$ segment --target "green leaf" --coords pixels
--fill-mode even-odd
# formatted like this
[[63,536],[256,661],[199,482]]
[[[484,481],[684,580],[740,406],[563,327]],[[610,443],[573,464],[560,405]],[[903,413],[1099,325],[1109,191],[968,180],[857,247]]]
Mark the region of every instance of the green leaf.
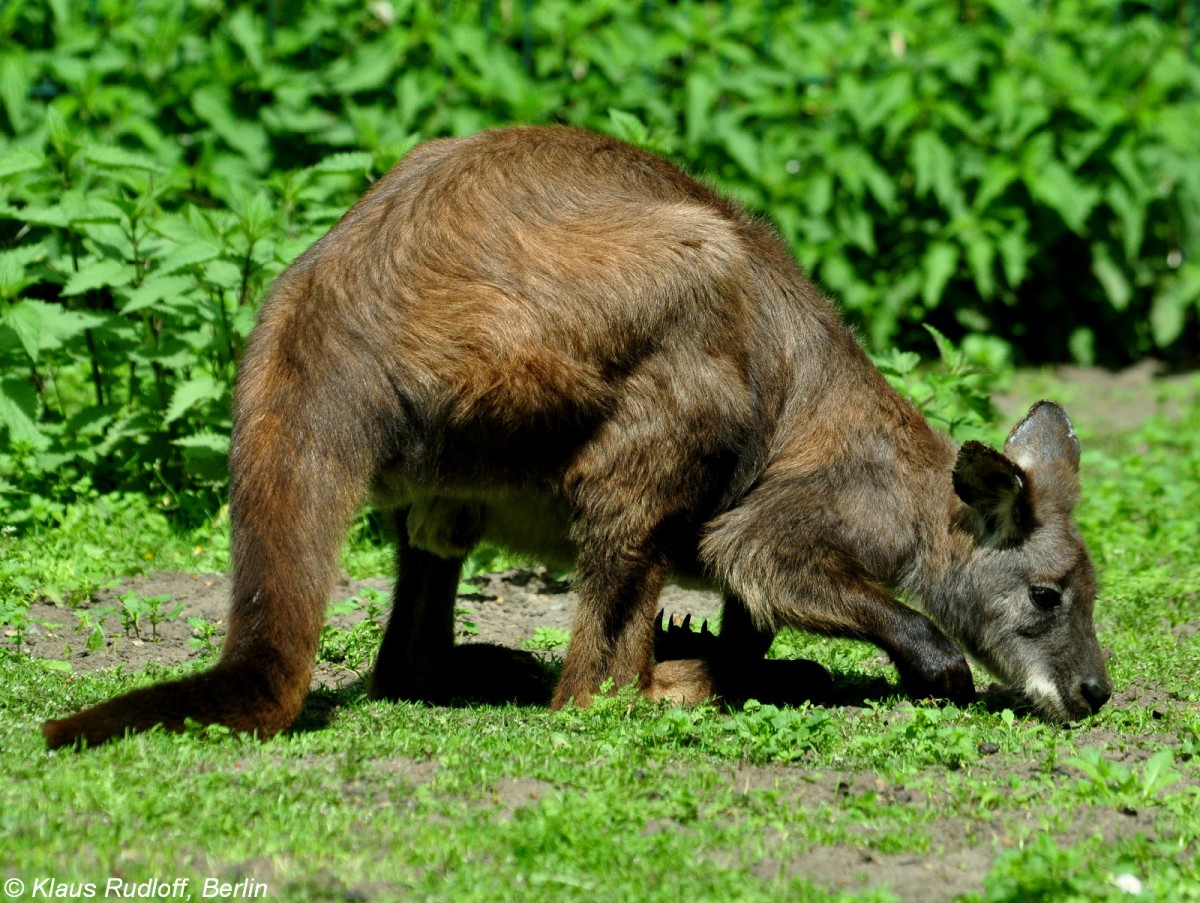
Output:
[[716,80],[709,73],[691,72],[687,78],[685,84],[685,134],[688,145],[695,150],[704,141],[710,137],[711,127],[710,114],[715,105],[719,90]]
[[219,398],[222,392],[218,385],[212,376],[208,374],[201,375],[181,383],[176,387],[163,419],[164,424],[168,425],[177,420],[198,403]]
[[230,289],[239,287],[244,277],[241,268],[230,261],[218,259],[208,263],[202,268],[203,278],[206,284],[220,288]]
[[56,106],[52,105],[47,109],[46,120],[47,132],[51,145],[60,157],[67,158],[75,152],[75,144],[72,132],[72,126]]
[[[271,235],[276,226],[277,209],[271,198],[263,191],[238,190],[233,193],[230,199],[230,209],[237,218],[246,237],[252,244]],[[370,169],[371,161],[370,155],[362,155],[367,157],[365,168],[358,172],[364,174]]]
[[1009,226],[1000,238],[997,244],[1007,284],[1013,288],[1019,287],[1022,282],[1027,271],[1027,262],[1033,250],[1029,246],[1024,231]]
[[1095,335],[1093,331],[1085,327],[1078,327],[1071,332],[1068,341],[1068,346],[1072,359],[1081,366],[1092,366],[1095,362]]
[[10,123],[12,135],[24,132],[27,120],[29,94],[32,86],[32,73],[41,67],[35,67],[19,45],[14,45],[0,55],[0,98]]
[[98,327],[105,322],[105,317],[91,312],[71,310],[63,306],[32,299],[23,299],[4,309],[3,322],[14,330],[26,352],[33,361],[38,360],[42,352],[62,347],[68,340],[90,328]]
[[129,299],[120,310],[120,314],[129,314],[153,307],[164,299],[177,297],[196,287],[196,281],[193,276],[171,275],[162,276],[156,273],[130,294]]
[[982,297],[989,300],[995,292],[995,276],[993,267],[995,258],[995,247],[987,238],[979,234],[975,234],[967,240],[966,247],[967,262],[971,270],[975,285]]
[[158,262],[155,268],[155,274],[159,276],[166,276],[182,268],[206,262],[216,258],[220,255],[221,249],[215,245],[203,242],[195,244],[181,245],[170,252]]
[[1150,322],[1154,341],[1159,348],[1164,348],[1178,339],[1183,331],[1187,311],[1200,303],[1200,265],[1189,263],[1179,270],[1175,278],[1169,280],[1151,303]]
[[747,175],[756,180],[762,179],[763,171],[761,147],[758,141],[746,130],[731,123],[726,123],[719,130],[720,138],[730,156]]
[[869,188],[871,194],[883,209],[889,213],[893,212],[896,206],[896,191],[894,182],[883,170],[872,162],[863,168],[863,176]]
[[180,438],[172,443],[183,450],[185,465],[192,480],[200,481],[223,482],[228,479],[228,455],[230,443],[230,435],[209,431],[205,431]]
[[1080,182],[1058,161],[1050,160],[1032,168],[1027,174],[1027,183],[1034,198],[1058,212],[1070,230],[1083,236],[1088,217],[1101,197],[1099,189]]
[[1183,332],[1185,309],[1177,293],[1167,290],[1160,293],[1153,299],[1149,317],[1154,342],[1158,348],[1164,348],[1172,344]]
[[1104,289],[1114,309],[1121,311],[1127,310],[1133,294],[1133,289],[1124,272],[1111,258],[1107,246],[1101,243],[1095,243],[1092,248],[1092,271]]
[[264,66],[262,30],[250,10],[243,7],[239,9],[226,21],[230,34],[241,49],[253,69],[260,72]]
[[0,154],[0,182],[10,179],[14,176],[39,169],[44,165],[45,161],[44,155],[34,149],[25,147],[11,147]]
[[76,438],[101,437],[109,425],[116,419],[113,406],[92,406],[83,408],[69,418],[65,425],[68,433]]
[[47,206],[32,204],[20,211],[20,217],[29,223],[34,224],[60,227],[87,223],[110,224],[120,223],[124,218],[124,214],[118,206],[110,201],[101,197],[85,196],[78,191],[72,190],[64,193],[57,203]]
[[955,163],[953,153],[937,134],[931,131],[922,131],[913,139],[912,152],[912,161],[916,177],[915,189],[918,196],[924,196],[931,190],[945,208],[952,213],[959,214],[965,207],[960,189],[955,178]]
[[255,310],[252,306],[248,305],[240,305],[234,313],[230,325],[235,334],[243,338],[248,337],[255,324],[257,319],[257,315]]
[[214,87],[203,87],[192,94],[192,107],[196,114],[229,146],[243,155],[253,170],[258,171],[265,169],[269,161],[267,136],[264,128],[257,123],[238,118],[231,110],[228,98],[223,96],[221,91]]
[[987,161],[986,170],[975,193],[973,204],[974,209],[978,212],[984,211],[989,205],[1003,194],[1007,189],[1020,176],[1017,167],[1007,160],[999,158],[992,158]]
[[47,205],[30,204],[19,211],[19,219],[30,225],[38,225],[62,228],[68,226],[68,218],[59,204]]
[[645,147],[650,144],[649,133],[647,128],[638,117],[630,113],[614,108],[609,108],[608,113],[612,133],[615,137],[632,144]]
[[400,63],[397,53],[380,44],[363,44],[340,56],[327,71],[327,77],[336,92],[347,95],[361,92],[385,89],[394,81],[393,77]]
[[40,401],[34,387],[25,381],[10,377],[0,381],[0,425],[7,427],[10,440],[15,443],[23,443],[38,449],[46,449],[49,445],[49,440],[42,432],[37,423],[40,406]]
[[920,355],[915,352],[890,349],[888,353],[874,358],[875,363],[883,372],[902,377],[914,371],[921,361]]
[[30,273],[30,264],[44,261],[50,252],[44,243],[16,247],[10,250],[0,252],[0,299],[13,299],[24,289],[37,281],[37,277]]
[[103,287],[119,288],[130,284],[137,273],[132,265],[120,260],[106,259],[85,263],[67,282],[62,291],[63,296],[76,296]]
[[191,435],[178,438],[172,443],[182,448],[207,451],[223,456],[228,454],[230,446],[230,435],[207,431],[203,431]]
[[926,307],[931,309],[937,306],[948,282],[957,269],[960,253],[956,246],[940,241],[931,245],[925,255],[922,268],[924,279],[922,290],[922,298]]
[[153,160],[145,156],[114,146],[91,145],[85,148],[83,155],[85,161],[104,169],[121,170],[137,170],[154,173],[159,173],[163,171],[163,167]]
[[351,153],[337,153],[323,159],[311,168],[312,172],[319,174],[345,174],[362,175],[370,172],[373,166],[373,155],[363,152],[355,152]]
[[1147,211],[1147,199],[1136,199],[1129,190],[1119,183],[1115,183],[1109,187],[1106,198],[1109,205],[1117,215],[1121,225],[1123,250],[1127,259],[1136,260],[1145,234]]
[[1178,782],[1183,777],[1174,767],[1174,752],[1167,747],[1158,752],[1148,760],[1144,768],[1141,784],[1141,795],[1143,799],[1149,800],[1158,795],[1160,791]]
[[870,255],[874,255],[877,251],[873,222],[867,211],[860,207],[848,206],[839,208],[836,215],[836,220],[839,231],[845,236],[848,242],[861,249]]
[[939,358],[942,363],[952,367],[957,366],[961,363],[961,353],[946,336],[934,327],[928,324],[922,324],[923,328],[931,335],[939,352]]

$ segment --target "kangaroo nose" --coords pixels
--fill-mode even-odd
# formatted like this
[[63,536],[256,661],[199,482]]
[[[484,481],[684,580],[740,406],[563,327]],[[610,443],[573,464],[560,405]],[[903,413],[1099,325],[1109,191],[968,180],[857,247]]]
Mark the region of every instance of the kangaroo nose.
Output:
[[1104,683],[1093,677],[1084,681],[1081,686],[1081,692],[1084,698],[1091,707],[1094,714],[1110,699],[1111,692]]

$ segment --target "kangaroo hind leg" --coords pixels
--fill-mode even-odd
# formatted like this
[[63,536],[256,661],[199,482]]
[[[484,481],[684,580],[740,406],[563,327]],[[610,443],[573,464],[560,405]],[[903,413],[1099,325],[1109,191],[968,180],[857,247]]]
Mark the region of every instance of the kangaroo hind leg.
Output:
[[456,700],[494,704],[512,701],[525,704],[544,703],[549,699],[549,678],[531,653],[490,644],[476,643],[456,645],[454,634],[455,603],[464,559],[479,538],[480,513],[473,504],[460,505],[440,500],[396,510],[396,575],[392,610],[368,688],[370,698],[420,701],[443,704]]

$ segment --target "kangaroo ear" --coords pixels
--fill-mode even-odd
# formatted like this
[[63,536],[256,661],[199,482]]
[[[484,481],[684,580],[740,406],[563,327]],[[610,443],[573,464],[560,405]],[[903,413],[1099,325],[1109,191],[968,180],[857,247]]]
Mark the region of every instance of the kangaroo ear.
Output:
[[982,541],[988,545],[1005,545],[1022,540],[1031,533],[1035,525],[1026,477],[1021,468],[1004,455],[978,441],[968,441],[960,449],[952,476],[955,493],[972,509],[976,517],[976,524]]
[[1029,412],[1013,429],[1004,444],[1004,454],[1029,474],[1035,488],[1039,502],[1051,500],[1067,510],[1074,508],[1079,496],[1078,470],[1080,459],[1080,444],[1070,420],[1063,409],[1054,402],[1041,401],[1032,406]]

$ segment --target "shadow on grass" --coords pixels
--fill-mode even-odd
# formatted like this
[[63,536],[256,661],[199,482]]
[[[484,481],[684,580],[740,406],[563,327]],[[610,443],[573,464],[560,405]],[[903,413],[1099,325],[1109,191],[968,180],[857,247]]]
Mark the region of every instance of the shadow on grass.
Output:
[[[411,699],[440,707],[463,708],[484,705],[514,705],[522,707],[548,707],[561,666],[558,662],[544,662],[531,653],[513,655],[510,649],[501,657],[480,651],[496,649],[485,644],[466,644],[455,648],[456,653],[455,668],[447,670],[436,683],[436,690],[427,697]],[[367,701],[369,680],[363,676],[342,688],[316,688],[311,691],[299,716],[288,732],[294,734],[328,729],[338,709]],[[406,695],[397,694],[397,699],[410,699]]]
[[[882,677],[869,677],[851,672],[830,672],[816,662],[805,660],[762,660],[744,668],[735,679],[727,675],[726,704],[731,709],[738,709],[749,699],[781,707],[796,707],[807,703],[834,709],[866,708],[907,698],[902,688]],[[561,670],[561,661],[539,659],[536,663],[541,673],[532,684],[527,671],[520,675],[520,684],[514,688],[512,680],[501,680],[494,674],[472,674],[473,682],[467,683],[461,675],[448,695],[441,694],[439,698],[419,700],[438,707],[464,708],[482,705],[509,705],[544,708],[549,704],[554,685]],[[368,679],[364,676],[341,688],[316,688],[311,692],[299,717],[287,733],[296,734],[325,730],[330,726],[338,709],[356,706],[367,701]],[[1009,709],[1019,714],[1033,714],[1034,710],[1020,694],[994,684],[980,691],[978,698],[991,714]]]

